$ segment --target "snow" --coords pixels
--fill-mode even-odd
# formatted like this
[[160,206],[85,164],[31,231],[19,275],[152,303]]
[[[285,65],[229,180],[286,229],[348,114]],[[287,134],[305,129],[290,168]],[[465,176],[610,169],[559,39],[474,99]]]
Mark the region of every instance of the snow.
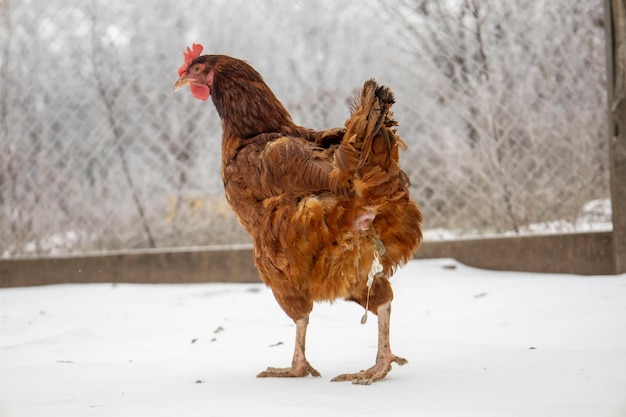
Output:
[[391,340],[394,352],[409,359],[408,366],[395,367],[385,380],[368,386],[329,382],[334,375],[370,367],[376,354],[376,320],[372,315],[365,326],[358,323],[363,312],[357,305],[343,302],[316,305],[309,326],[307,355],[312,365],[322,373],[322,378],[284,379],[255,379],[255,374],[269,366],[287,366],[291,359],[295,327],[275,303],[271,291],[261,284],[197,284],[189,285],[73,284],[0,290],[0,417],[45,416],[240,416],[244,415],[301,416],[499,416],[626,416],[626,276],[588,277],[486,271],[473,269],[445,259],[413,261],[392,278],[396,297],[393,304]]

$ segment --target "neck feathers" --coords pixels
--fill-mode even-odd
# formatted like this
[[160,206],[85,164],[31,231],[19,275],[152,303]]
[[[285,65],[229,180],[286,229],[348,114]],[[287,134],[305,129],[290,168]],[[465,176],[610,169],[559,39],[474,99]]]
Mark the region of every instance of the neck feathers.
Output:
[[290,115],[263,80],[260,74],[246,62],[224,56],[216,65],[211,94],[214,104],[222,121],[223,133],[225,137],[249,138],[264,133],[281,132],[295,127]]

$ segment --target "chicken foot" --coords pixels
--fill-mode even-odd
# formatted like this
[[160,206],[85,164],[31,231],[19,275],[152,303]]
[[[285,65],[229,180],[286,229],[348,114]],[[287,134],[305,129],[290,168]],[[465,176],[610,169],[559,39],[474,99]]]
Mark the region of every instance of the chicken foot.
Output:
[[321,375],[317,370],[312,367],[306,359],[305,354],[306,332],[309,321],[309,315],[296,321],[296,337],[292,366],[287,368],[281,368],[269,367],[264,371],[258,374],[256,378],[277,377],[304,377],[308,375],[316,377],[320,377]]
[[394,355],[391,351],[389,339],[390,316],[391,310],[391,301],[379,306],[377,310],[378,320],[378,348],[376,360],[376,364],[369,369],[354,373],[348,374],[342,374],[332,379],[333,382],[346,381],[351,381],[355,384],[368,385],[384,378],[391,369],[394,362],[400,365],[404,365],[409,362],[405,359]]

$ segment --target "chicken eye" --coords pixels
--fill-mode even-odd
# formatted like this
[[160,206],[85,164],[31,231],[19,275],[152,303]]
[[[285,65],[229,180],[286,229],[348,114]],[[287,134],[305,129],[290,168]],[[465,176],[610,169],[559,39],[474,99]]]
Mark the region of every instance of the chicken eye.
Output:
[[200,73],[201,71],[201,67],[200,65],[196,65],[193,67],[193,71],[196,73]]

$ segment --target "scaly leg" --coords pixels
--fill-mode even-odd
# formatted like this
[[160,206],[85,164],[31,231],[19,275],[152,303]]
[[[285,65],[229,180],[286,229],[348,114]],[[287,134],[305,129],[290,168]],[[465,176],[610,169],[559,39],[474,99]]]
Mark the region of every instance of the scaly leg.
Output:
[[321,377],[320,373],[312,367],[306,359],[305,354],[306,332],[309,320],[308,314],[305,318],[296,321],[296,337],[294,353],[292,361],[292,366],[288,368],[279,368],[269,367],[264,371],[257,375],[258,378],[273,377],[303,377],[309,375],[316,377]]
[[409,362],[405,359],[394,355],[391,351],[389,339],[390,316],[391,308],[391,301],[379,306],[377,310],[378,320],[378,348],[376,360],[376,364],[371,368],[356,373],[339,375],[331,380],[334,381],[351,381],[355,384],[368,385],[379,380],[383,379],[392,368],[391,364],[394,362],[401,366]]

